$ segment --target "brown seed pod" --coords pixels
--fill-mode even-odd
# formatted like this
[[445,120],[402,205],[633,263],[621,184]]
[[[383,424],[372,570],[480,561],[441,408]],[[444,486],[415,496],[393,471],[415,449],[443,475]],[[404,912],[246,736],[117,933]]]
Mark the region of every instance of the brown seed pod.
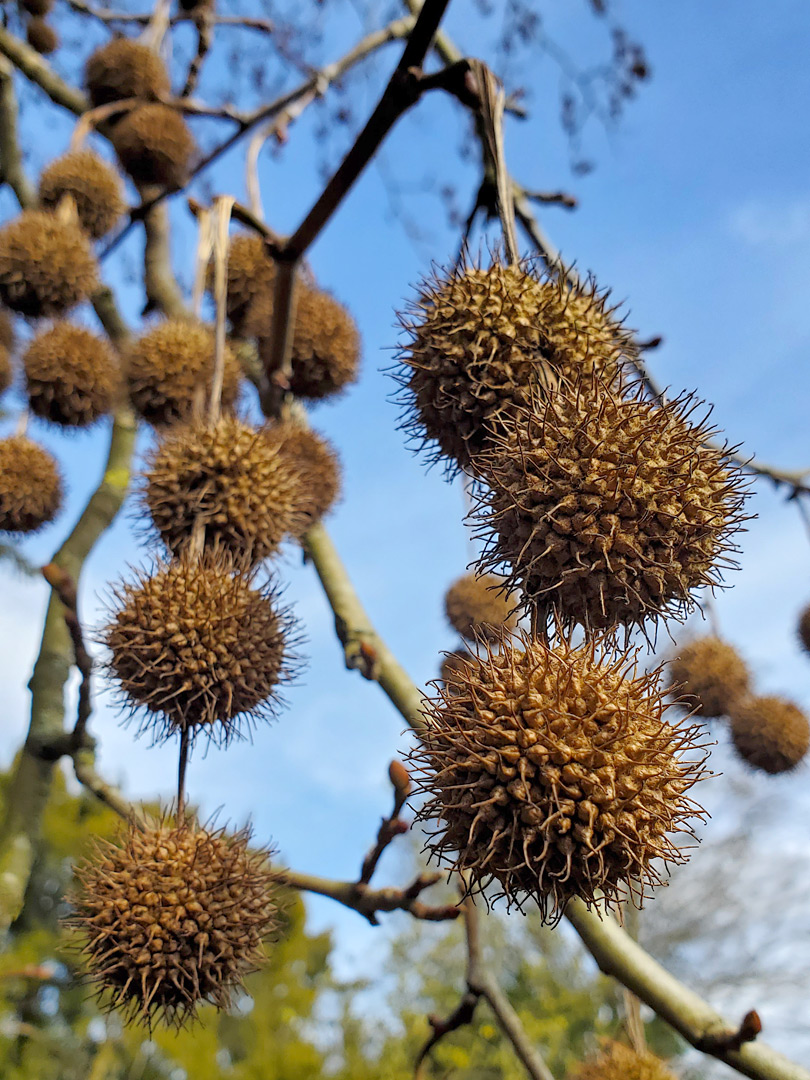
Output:
[[48,15],[54,7],[54,0],[20,0],[22,8],[31,16],[43,18]]
[[499,589],[502,579],[494,575],[478,575],[468,573],[456,580],[450,587],[445,596],[445,614],[452,628],[468,640],[475,640],[477,636],[498,637],[500,629],[512,629],[517,625],[517,619],[509,599]]
[[[275,273],[275,264],[268,254],[264,239],[255,233],[239,233],[232,237],[229,247],[227,267],[227,313],[235,333],[247,338],[255,337],[261,326],[254,325],[255,319],[249,317],[251,311],[260,308],[260,316],[272,310],[272,292]],[[257,299],[261,295],[263,299],[262,305],[257,305]]]
[[298,471],[268,428],[257,430],[235,418],[223,417],[215,426],[201,420],[172,428],[149,457],[142,502],[164,544],[177,554],[191,542],[196,525],[203,531],[205,545],[218,545],[253,562],[261,561],[276,553],[284,537],[303,528],[304,519],[297,506],[302,488]]
[[589,1061],[581,1064],[568,1074],[568,1080],[676,1080],[674,1075],[664,1062],[650,1052],[639,1053],[629,1047],[614,1041],[606,1040],[600,1053]]
[[411,759],[418,768],[418,792],[429,796],[418,817],[434,826],[427,845],[436,860],[469,875],[473,893],[497,883],[496,894],[487,893],[488,902],[501,896],[519,907],[533,898],[545,920],[558,921],[570,897],[609,907],[627,898],[640,902],[648,885],[660,882],[658,859],[670,864],[685,861],[674,834],[691,833],[691,822],[703,814],[685,794],[705,772],[696,740],[698,729],[668,723],[668,706],[659,687],[660,672],[639,674],[632,657],[610,653],[599,637],[576,649],[563,640],[552,649],[522,633],[516,643],[505,636],[480,656],[470,656],[436,698],[426,701],[427,726]]
[[57,463],[49,452],[25,436],[18,435],[0,439],[0,531],[25,534],[34,532],[53,520],[61,509],[63,494],[63,485]]
[[101,638],[110,650],[109,670],[120,689],[122,701],[132,712],[144,710],[138,734],[149,732],[157,742],[186,731],[193,740],[202,732],[210,740],[224,746],[262,719],[272,717],[279,704],[279,686],[293,675],[293,658],[289,652],[293,622],[271,588],[257,588],[224,551],[209,551],[198,557],[187,552],[116,590],[113,616]]
[[179,1028],[197,1018],[198,1007],[207,1002],[221,1010],[229,1007],[245,976],[259,967],[264,959],[263,943],[279,929],[276,879],[269,865],[270,851],[249,849],[250,831],[231,833],[186,820],[176,825],[165,818],[142,829],[131,824],[115,842],[99,841],[92,856],[76,869],[78,888],[72,897],[73,913],[67,923],[84,939],[83,953],[100,997],[113,1008],[121,1009],[127,1022],[162,1023]]
[[165,66],[155,51],[140,42],[125,38],[116,38],[97,49],[88,59],[85,69],[85,82],[92,105],[96,107],[117,101],[137,98],[151,101],[170,94],[170,81]]
[[739,755],[753,767],[771,774],[782,773],[795,768],[804,758],[810,746],[810,724],[804,712],[787,700],[776,696],[740,698],[732,706],[730,727],[733,744]]
[[[136,409],[144,419],[157,426],[191,418],[197,406],[204,407],[208,401],[214,369],[215,337],[212,329],[203,324],[181,319],[171,319],[160,323],[149,330],[134,343],[127,354],[127,373],[131,398]],[[221,401],[224,408],[231,408],[239,395],[240,369],[231,349],[226,345],[224,379]]]
[[23,364],[30,408],[35,415],[54,423],[70,427],[85,427],[92,424],[111,410],[119,384],[119,373],[116,355],[106,340],[79,326],[61,321],[34,338],[23,356]]
[[566,629],[578,624],[591,629],[635,628],[662,618],[681,617],[696,605],[695,590],[720,584],[720,568],[736,565],[726,555],[736,550],[730,539],[741,527],[746,490],[741,466],[706,441],[713,434],[704,421],[692,422],[691,415],[699,405],[688,397],[661,405],[645,400],[641,387],[624,396],[594,377],[574,386],[565,386],[530,409],[518,410],[492,450],[476,459],[483,481],[475,514],[485,546],[479,570],[497,570],[506,564],[508,587],[522,589],[527,607],[535,607],[541,616],[557,617]]
[[195,141],[182,115],[170,106],[159,104],[146,104],[135,108],[116,123],[112,131],[111,140],[123,168],[136,183],[160,185],[169,188],[180,188],[187,182],[191,161],[196,149]]
[[678,654],[668,665],[668,681],[683,703],[698,714],[708,718],[716,718],[728,715],[734,701],[748,692],[750,678],[747,665],[732,645],[714,636],[705,636],[694,639],[680,647]]
[[279,442],[281,453],[298,476],[299,484],[296,500],[297,520],[289,531],[293,537],[300,540],[309,528],[323,517],[332,509],[340,494],[341,484],[341,467],[337,452],[327,440],[303,424],[292,420],[273,425],[267,432]]
[[803,648],[806,652],[810,653],[810,604],[802,610],[800,617],[797,630],[800,642]]
[[88,297],[98,285],[96,260],[87,238],[76,223],[62,220],[50,212],[27,210],[0,228],[0,299],[15,312],[31,317],[49,317],[61,315]]
[[65,194],[73,195],[81,227],[94,239],[101,238],[111,230],[123,213],[125,208],[122,183],[115,170],[91,150],[79,150],[67,154],[53,161],[42,173],[39,186],[39,197],[42,205],[53,210]]
[[[469,650],[463,647],[443,654],[439,677],[447,693],[453,693],[457,676],[465,671],[465,663],[471,659],[471,654]],[[461,683],[464,687],[464,679],[462,674]]]
[[38,53],[42,55],[49,55],[56,51],[60,44],[60,38],[58,32],[43,18],[36,16],[29,18],[26,29],[26,39],[29,45]]

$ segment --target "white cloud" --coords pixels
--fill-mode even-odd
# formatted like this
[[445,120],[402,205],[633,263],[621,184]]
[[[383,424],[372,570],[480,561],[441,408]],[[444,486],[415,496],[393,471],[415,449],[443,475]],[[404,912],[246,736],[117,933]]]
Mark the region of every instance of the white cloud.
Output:
[[729,229],[732,235],[753,247],[762,248],[783,249],[806,243],[810,234],[810,195],[790,201],[779,202],[760,199],[748,200],[733,210],[729,219]]

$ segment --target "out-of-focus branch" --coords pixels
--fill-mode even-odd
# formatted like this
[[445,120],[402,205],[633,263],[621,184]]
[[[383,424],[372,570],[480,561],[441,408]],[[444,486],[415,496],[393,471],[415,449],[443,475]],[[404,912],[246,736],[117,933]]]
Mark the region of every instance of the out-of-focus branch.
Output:
[[63,569],[53,563],[49,563],[42,567],[42,575],[51,587],[63,606],[65,623],[72,642],[75,662],[81,677],[78,694],[77,717],[71,737],[72,746],[79,749],[84,743],[87,725],[92,709],[91,684],[93,661],[85,645],[82,628],[78,612],[78,598],[75,582]]
[[74,752],[72,756],[74,772],[78,781],[89,791],[121,817],[139,827],[143,826],[143,819],[138,809],[125,798],[117,788],[104,780],[95,769],[95,756],[92,748],[85,747]]
[[37,84],[56,103],[76,114],[84,112],[89,106],[88,101],[83,93],[63,80],[43,57],[27,44],[13,35],[4,27],[0,25],[0,52],[5,56],[31,81]]
[[[113,23],[147,25],[151,17],[150,13],[130,13],[108,10],[91,5],[81,0],[69,0],[70,7],[76,12],[93,17],[105,23]],[[215,25],[245,28],[268,34],[273,33],[274,27],[272,21],[267,19],[233,15],[213,15],[213,21]],[[171,26],[182,22],[194,21],[194,13],[179,11],[168,20]]]
[[5,57],[0,57],[0,183],[6,183],[11,187],[22,207],[32,206],[36,200],[36,192],[26,176],[23,166],[18,135],[18,108],[13,79],[13,64]]
[[144,219],[145,237],[144,260],[144,286],[147,299],[146,312],[156,310],[171,318],[181,318],[188,313],[184,298],[172,269],[170,242],[170,227],[167,204],[157,203],[151,207]]

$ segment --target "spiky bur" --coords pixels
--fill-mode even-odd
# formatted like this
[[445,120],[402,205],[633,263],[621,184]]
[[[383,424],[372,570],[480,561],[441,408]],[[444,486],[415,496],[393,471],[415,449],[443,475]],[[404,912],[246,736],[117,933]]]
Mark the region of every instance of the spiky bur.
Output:
[[625,899],[641,900],[648,886],[660,882],[661,864],[685,861],[676,841],[703,812],[686,795],[705,770],[695,727],[670,724],[657,672],[639,674],[631,656],[609,652],[599,637],[575,649],[563,638],[553,649],[522,633],[516,642],[504,637],[461,664],[446,687],[426,703],[427,726],[412,757],[419,794],[429,796],[417,816],[433,827],[426,846],[437,861],[469,875],[472,892],[487,890],[487,901],[501,897],[520,907],[533,899],[545,920],[558,921],[570,897],[609,907]]
[[289,531],[295,539],[301,540],[308,529],[331,511],[339,496],[341,488],[341,466],[336,450],[326,439],[306,426],[293,420],[272,425],[267,431],[279,444],[281,455],[295,471],[298,477],[298,491],[296,500],[297,520]]
[[[201,411],[207,403],[214,371],[215,337],[211,328],[203,324],[181,319],[170,319],[156,325],[139,338],[131,347],[127,356],[127,376],[133,405],[143,418],[155,425],[165,425],[190,418],[198,407]],[[233,405],[239,392],[240,369],[231,349],[226,346],[222,405],[227,409]]]
[[278,906],[275,879],[268,862],[270,851],[249,849],[249,830],[232,833],[187,821],[175,825],[166,818],[142,829],[132,825],[114,842],[100,841],[92,857],[76,869],[78,884],[69,923],[81,937],[88,970],[103,1003],[122,1012],[127,1021],[141,1022],[150,1028],[159,1022],[179,1028],[196,1019],[200,1005],[211,1003],[219,1010],[228,1009],[245,976],[259,967],[265,957],[263,943],[278,930]]
[[806,652],[810,653],[810,604],[803,609],[800,616],[797,631],[800,643],[803,648]]
[[255,233],[239,233],[232,238],[229,246],[227,268],[227,294],[226,309],[235,334],[248,338],[255,337],[261,326],[256,325],[255,318],[251,313],[259,296],[263,297],[263,308],[269,311],[272,307],[272,291],[275,274],[274,262],[269,256],[263,238]]
[[465,639],[475,640],[476,636],[497,637],[501,628],[510,629],[516,625],[517,620],[511,603],[500,589],[503,579],[491,574],[478,575],[471,573],[462,576],[451,585],[445,596],[445,614],[451,626]]
[[675,1076],[662,1060],[650,1052],[639,1053],[629,1047],[614,1041],[606,1041],[598,1055],[574,1068],[568,1075],[567,1080],[676,1080]]
[[26,29],[26,39],[29,45],[38,53],[42,55],[49,55],[56,51],[60,44],[60,38],[58,33],[45,19],[38,16],[29,18]]
[[731,538],[741,527],[746,493],[742,470],[721,448],[706,444],[712,433],[705,422],[691,420],[698,403],[687,397],[659,405],[644,399],[641,387],[624,394],[593,377],[537,400],[533,409],[519,409],[497,440],[495,448],[478,459],[479,475],[484,481],[474,515],[485,547],[479,570],[505,570],[508,587],[522,590],[525,605],[542,617],[556,617],[566,629],[579,624],[588,629],[634,628],[666,618],[682,616],[696,605],[695,591],[720,584],[722,568],[736,566],[727,553],[735,551]]
[[63,496],[63,486],[58,466],[51,454],[41,446],[24,436],[18,435],[0,439],[0,531],[25,534],[34,532],[53,520],[61,508]]
[[730,728],[733,744],[738,754],[752,767],[770,774],[776,774],[792,770],[803,760],[810,748],[810,724],[804,712],[787,700],[776,696],[751,697],[736,700],[731,709]]
[[196,528],[201,530],[206,545],[220,546],[238,556],[245,556],[252,564],[274,555],[286,535],[300,532],[307,521],[298,506],[302,492],[301,477],[293,462],[282,450],[279,439],[267,427],[258,430],[233,417],[223,416],[215,426],[201,420],[172,428],[148,459],[142,502],[167,549],[178,553],[191,543]]
[[170,94],[170,81],[165,66],[156,52],[144,44],[125,38],[115,38],[94,51],[88,59],[85,69],[85,82],[92,105],[96,107],[116,101],[135,98],[153,100]]
[[191,161],[196,149],[195,141],[182,115],[170,106],[159,104],[148,104],[134,108],[115,124],[111,134],[111,140],[122,167],[136,183],[155,184],[173,189],[182,187],[188,178]]
[[217,744],[226,745],[235,737],[240,737],[259,720],[272,717],[280,703],[279,688],[294,674],[293,621],[271,587],[260,588],[222,551],[206,551],[200,557],[187,552],[116,590],[111,620],[101,636],[109,651],[108,670],[119,688],[122,704],[141,716],[138,734],[150,733],[156,743],[186,731],[193,741],[201,733]]
[[682,701],[698,714],[711,719],[728,715],[735,701],[748,692],[750,677],[747,665],[732,645],[714,636],[702,636],[683,645],[667,667],[669,685],[675,690]]
[[78,150],[67,154],[53,161],[42,173],[39,185],[39,198],[42,205],[49,209],[54,209],[66,193],[72,195],[76,205],[79,221],[83,229],[94,239],[99,239],[111,230],[125,210],[122,182],[115,170],[91,150]]
[[60,321],[34,338],[23,356],[23,365],[30,408],[35,415],[54,423],[69,427],[85,427],[94,423],[112,409],[120,381],[117,357],[107,341],[83,327]]
[[490,443],[491,434],[516,405],[526,405],[533,393],[556,384],[560,378],[570,379],[597,372],[609,382],[634,350],[631,338],[591,281],[575,287],[554,275],[540,275],[534,265],[506,266],[497,261],[488,268],[464,267],[443,271],[423,282],[414,304],[399,318],[406,335],[394,374],[404,391],[399,402],[404,406],[403,427],[416,443],[434,447],[434,459],[443,459],[449,471],[470,468],[472,459]]
[[27,210],[0,228],[0,299],[13,311],[31,317],[49,317],[62,315],[91,294],[98,285],[96,260],[86,236],[76,223],[62,220],[47,211]]

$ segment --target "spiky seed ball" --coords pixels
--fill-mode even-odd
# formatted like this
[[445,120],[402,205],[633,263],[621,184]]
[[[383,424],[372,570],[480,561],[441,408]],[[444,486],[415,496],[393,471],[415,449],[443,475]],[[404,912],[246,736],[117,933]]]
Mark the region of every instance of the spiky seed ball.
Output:
[[462,576],[451,585],[445,596],[445,613],[449,623],[464,639],[475,640],[477,634],[487,637],[497,636],[500,628],[511,629],[516,625],[517,620],[508,597],[498,591],[503,579],[491,574],[479,575],[470,573]]
[[101,238],[111,230],[124,211],[123,187],[116,171],[96,154],[89,150],[79,150],[67,154],[53,161],[42,173],[39,186],[39,196],[41,204],[49,209],[54,209],[65,194],[71,194],[76,204],[80,225],[94,239]]
[[0,299],[12,310],[30,317],[48,317],[61,315],[89,296],[98,284],[96,261],[87,238],[76,223],[62,220],[47,211],[27,210],[0,228]]
[[171,107],[161,104],[147,104],[135,108],[115,124],[110,138],[123,168],[136,183],[155,184],[170,188],[180,188],[187,180],[191,161],[196,149],[195,141],[182,115]]
[[[264,239],[255,233],[239,233],[232,238],[229,248],[227,266],[227,313],[235,332],[247,338],[253,337],[270,322],[268,315],[272,308],[272,291],[275,274],[275,264],[268,254]],[[256,309],[256,301],[259,296],[263,298],[258,317],[265,320],[257,325],[255,314],[250,318],[251,309]]]
[[437,861],[469,874],[474,893],[496,882],[498,895],[521,907],[530,897],[538,904],[543,918],[556,922],[570,897],[578,896],[589,905],[642,898],[647,886],[660,880],[656,862],[684,862],[674,834],[691,832],[690,822],[702,813],[685,794],[703,773],[702,755],[696,756],[696,729],[668,723],[666,702],[659,687],[660,672],[638,674],[633,658],[608,652],[598,637],[576,649],[564,639],[552,649],[523,633],[515,643],[504,635],[495,649],[468,658],[437,697],[426,702],[427,726],[411,759],[418,768],[418,792],[430,796],[417,816],[434,826],[427,845]]
[[801,613],[797,630],[800,642],[805,651],[810,652],[810,604]]
[[747,665],[732,645],[714,636],[702,636],[683,645],[668,666],[668,682],[677,692],[682,701],[698,714],[710,719],[728,715],[734,701],[748,692],[750,678]]
[[119,374],[116,356],[107,341],[82,327],[61,321],[34,338],[23,357],[29,405],[34,414],[54,423],[70,427],[85,427],[92,424],[111,410],[119,383]]
[[341,484],[341,467],[337,452],[327,440],[303,424],[291,420],[271,426],[267,431],[279,444],[281,454],[298,476],[298,491],[296,499],[297,519],[290,531],[293,537],[300,540],[309,528],[327,514],[333,507],[340,494]]
[[248,849],[250,834],[246,829],[234,834],[186,821],[176,825],[165,819],[141,829],[132,824],[115,842],[100,841],[92,857],[77,868],[78,889],[72,897],[74,911],[68,922],[84,939],[83,952],[100,997],[124,1012],[126,1020],[152,1025],[160,1021],[178,1028],[197,1018],[198,1007],[207,1002],[226,1010],[245,976],[259,967],[264,959],[263,943],[279,928],[275,878],[268,864],[269,851]]
[[54,0],[21,0],[21,6],[29,15],[37,17],[43,17],[49,14],[52,9],[54,4]]
[[696,605],[695,590],[720,583],[720,567],[735,565],[725,554],[735,550],[730,539],[741,526],[746,492],[741,468],[718,447],[706,443],[713,433],[704,421],[694,422],[691,417],[698,404],[687,397],[660,405],[644,399],[641,387],[625,395],[595,378],[572,386],[566,385],[531,408],[518,410],[497,441],[496,448],[478,458],[479,474],[484,481],[475,515],[486,547],[478,568],[496,570],[506,564],[508,587],[522,589],[526,603],[544,614],[554,613],[565,627],[632,628],[662,618],[682,615]]
[[[215,336],[210,327],[189,320],[171,319],[158,324],[149,330],[134,343],[127,354],[127,374],[132,401],[139,414],[154,425],[164,425],[190,418],[198,406],[205,407],[210,394],[215,358]],[[224,408],[231,408],[239,393],[240,373],[238,363],[231,349],[226,345],[224,379],[221,402]]]
[[650,1052],[638,1053],[629,1047],[614,1041],[607,1041],[600,1053],[591,1060],[576,1067],[568,1076],[568,1080],[677,1080],[664,1062]]
[[234,554],[246,556],[250,562],[259,562],[274,554],[286,535],[301,528],[304,520],[298,509],[301,483],[297,469],[267,428],[258,430],[233,417],[224,417],[214,426],[202,420],[172,428],[149,457],[142,502],[162,540],[171,551],[178,552],[191,542],[197,522],[207,545],[220,545]]
[[732,707],[730,727],[733,743],[739,755],[753,767],[771,774],[785,772],[794,768],[802,761],[810,747],[810,724],[804,712],[787,700],[776,696],[740,698]]
[[26,29],[26,39],[29,45],[37,52],[42,55],[49,55],[56,51],[60,44],[60,38],[57,31],[43,18],[37,16],[29,18]]
[[53,520],[61,508],[63,495],[63,485],[57,463],[49,452],[25,436],[18,435],[0,439],[0,531],[25,534],[34,532]]
[[130,711],[145,710],[138,733],[150,732],[156,742],[186,730],[193,739],[202,732],[213,742],[224,745],[263,718],[271,716],[279,703],[279,686],[291,676],[292,659],[288,651],[292,622],[271,588],[257,588],[224,551],[206,551],[199,557],[186,552],[167,565],[159,565],[151,575],[144,574],[118,590],[112,619],[102,637],[110,651],[109,668]]
[[159,56],[149,47],[139,42],[125,38],[118,38],[110,41],[92,53],[85,66],[85,82],[92,105],[96,107],[116,101],[134,98],[154,100],[170,94],[170,83],[168,73]]

